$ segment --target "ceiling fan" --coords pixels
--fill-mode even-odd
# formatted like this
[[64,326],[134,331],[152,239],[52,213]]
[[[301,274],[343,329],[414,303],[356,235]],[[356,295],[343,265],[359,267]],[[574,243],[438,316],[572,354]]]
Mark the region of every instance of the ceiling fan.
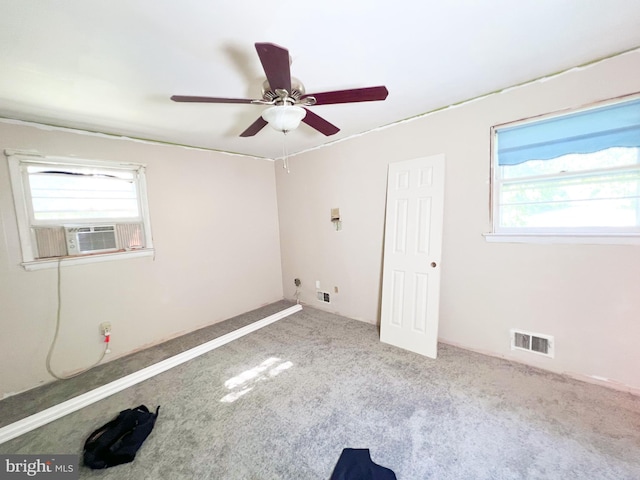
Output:
[[263,84],[261,99],[229,98],[175,95],[170,98],[176,102],[215,103],[235,103],[265,105],[271,106],[239,136],[244,137],[255,136],[267,123],[274,128],[285,133],[296,128],[301,121],[327,136],[337,133],[340,129],[311,111],[306,106],[385,100],[389,92],[385,86],[380,86],[307,94],[302,83],[290,75],[290,58],[288,50],[272,43],[256,43],[255,46],[267,79]]

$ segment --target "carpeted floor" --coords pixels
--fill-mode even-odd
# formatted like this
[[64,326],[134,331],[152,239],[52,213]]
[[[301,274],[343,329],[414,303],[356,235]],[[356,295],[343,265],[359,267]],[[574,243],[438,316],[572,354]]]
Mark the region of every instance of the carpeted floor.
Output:
[[[343,448],[370,448],[374,462],[394,470],[399,480],[438,479],[640,479],[640,398],[527,367],[441,344],[437,361],[379,343],[377,327],[305,307],[302,311],[164,373],[0,446],[0,453],[80,453],[87,434],[114,417],[120,410],[144,404],[151,408],[162,405],[158,422],[133,463],[102,471],[81,470],[81,478],[121,479],[328,480]],[[239,327],[289,306],[281,302],[141,353],[100,367],[75,380],[49,385],[0,402],[0,422],[4,424],[62,400],[188,348]]]

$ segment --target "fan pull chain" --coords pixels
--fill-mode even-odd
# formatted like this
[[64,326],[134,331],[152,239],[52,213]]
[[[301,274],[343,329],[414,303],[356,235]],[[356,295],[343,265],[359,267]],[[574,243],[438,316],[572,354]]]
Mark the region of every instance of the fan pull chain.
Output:
[[287,132],[283,131],[284,136],[283,143],[283,167],[286,171],[288,175],[290,172],[288,162],[288,154],[286,146],[286,136]]

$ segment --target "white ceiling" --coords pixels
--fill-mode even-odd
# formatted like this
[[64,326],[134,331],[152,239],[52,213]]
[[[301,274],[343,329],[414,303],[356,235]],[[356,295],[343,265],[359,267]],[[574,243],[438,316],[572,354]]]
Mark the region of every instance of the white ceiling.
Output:
[[270,1],[138,0],[0,0],[0,116],[11,118],[271,158],[283,156],[283,135],[267,127],[250,139],[237,136],[267,107],[244,104],[188,104],[169,101],[172,94],[229,97],[260,98],[264,74],[253,43],[272,42],[288,48],[293,61],[290,72],[304,83],[308,93],[385,84],[390,92],[387,101],[310,107],[342,131],[328,138],[303,124],[285,138],[288,153],[299,152],[421,114],[448,105],[640,46],[640,0],[631,0],[325,0],[314,2],[283,0]]

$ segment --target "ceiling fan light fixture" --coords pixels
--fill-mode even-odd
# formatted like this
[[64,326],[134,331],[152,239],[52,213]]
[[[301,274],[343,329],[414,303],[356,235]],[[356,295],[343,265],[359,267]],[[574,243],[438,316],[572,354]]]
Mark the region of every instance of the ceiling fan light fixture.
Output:
[[302,107],[291,105],[278,105],[266,109],[262,114],[262,118],[274,129],[281,132],[287,132],[296,129],[306,114],[306,110]]

